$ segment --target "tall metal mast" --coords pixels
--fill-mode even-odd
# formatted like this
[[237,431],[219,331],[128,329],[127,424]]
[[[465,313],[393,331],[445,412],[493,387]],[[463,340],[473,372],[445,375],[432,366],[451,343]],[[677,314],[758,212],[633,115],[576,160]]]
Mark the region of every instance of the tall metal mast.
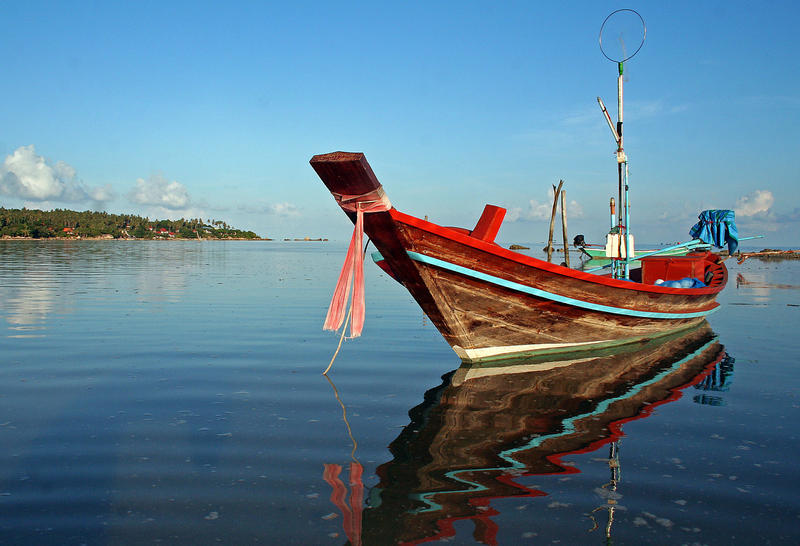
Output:
[[[628,189],[628,163],[623,144],[623,97],[624,63],[638,53],[644,43],[646,35],[646,26],[640,14],[632,9],[621,9],[613,12],[606,18],[601,26],[599,40],[601,51],[605,57],[618,65],[617,95],[618,101],[618,119],[615,126],[601,98],[597,99],[617,145],[616,153],[618,176],[618,201],[620,208],[617,220],[618,245],[612,271],[615,278],[629,278],[629,267],[634,258],[633,253],[628,251],[632,248],[630,232],[630,211]],[[628,39],[633,39],[632,43],[639,44],[630,56],[626,52],[626,33]]]

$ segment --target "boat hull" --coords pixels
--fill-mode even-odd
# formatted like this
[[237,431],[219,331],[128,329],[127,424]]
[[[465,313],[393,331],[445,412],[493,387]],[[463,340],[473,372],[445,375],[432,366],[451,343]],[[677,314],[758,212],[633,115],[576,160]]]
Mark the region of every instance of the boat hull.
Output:
[[[717,308],[715,298],[727,280],[727,272],[714,254],[706,253],[710,284],[709,288],[683,289],[646,285],[577,271],[502,248],[492,241],[473,236],[468,230],[448,228],[391,209],[386,211],[364,214],[364,230],[381,254],[380,266],[406,288],[461,359],[469,363],[526,355],[600,348],[653,338],[700,323]],[[337,152],[312,158],[311,164],[334,195],[355,195],[375,192],[381,187],[363,155]],[[346,210],[353,220],[356,215]]]
[[716,309],[714,289],[688,296],[685,290],[635,290],[628,286],[634,283],[586,274],[578,275],[572,270],[521,255],[509,256],[499,247],[471,241],[462,235],[393,210],[389,214],[394,221],[396,234],[404,253],[388,252],[383,256],[389,269],[401,280],[400,272],[413,265],[421,282],[403,283],[463,361],[473,362],[526,355],[597,348],[630,343],[661,335],[697,324]]

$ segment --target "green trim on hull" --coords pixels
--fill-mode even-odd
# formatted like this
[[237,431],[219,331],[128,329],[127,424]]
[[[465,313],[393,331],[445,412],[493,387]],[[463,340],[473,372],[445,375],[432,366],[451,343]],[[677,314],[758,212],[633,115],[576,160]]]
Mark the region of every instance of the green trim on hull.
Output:
[[[604,247],[600,249],[596,248],[588,248],[584,247],[583,251],[594,259],[601,260],[605,259],[610,261],[611,258],[607,257]],[[696,251],[694,250],[696,249],[684,248],[676,249],[657,253],[660,256],[683,256],[690,252]],[[634,259],[657,251],[657,249],[652,249],[648,250],[634,250]]]

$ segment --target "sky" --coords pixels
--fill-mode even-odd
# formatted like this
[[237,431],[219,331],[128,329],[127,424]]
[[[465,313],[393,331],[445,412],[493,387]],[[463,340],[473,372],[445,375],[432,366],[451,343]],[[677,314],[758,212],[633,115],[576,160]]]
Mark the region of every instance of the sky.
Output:
[[684,242],[701,209],[735,209],[740,236],[764,235],[763,246],[800,246],[800,41],[796,32],[800,9],[797,2],[687,1],[621,4],[605,2],[203,2],[39,2],[34,0],[2,4],[0,95],[0,207],[15,208],[98,210],[160,218],[212,218],[271,238],[318,237],[347,241],[353,228],[307,162],[314,155],[338,150],[364,152],[396,209],[442,224],[471,228],[487,202],[509,209],[497,240],[503,244],[547,239],[553,185],[564,179],[570,237],[581,232],[589,242],[601,242],[609,226],[608,199],[617,193],[615,144],[595,98],[601,96],[615,120],[617,67],[602,55],[597,41],[605,17],[618,8],[636,8],[647,24],[647,39],[636,56],[625,63],[625,148],[628,155],[632,229],[638,243]]

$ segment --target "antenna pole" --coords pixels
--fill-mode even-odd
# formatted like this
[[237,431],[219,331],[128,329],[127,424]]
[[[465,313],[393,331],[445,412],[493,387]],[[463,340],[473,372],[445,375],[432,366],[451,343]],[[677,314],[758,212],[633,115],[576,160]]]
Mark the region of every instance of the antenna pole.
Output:
[[629,233],[630,211],[628,189],[628,171],[627,158],[624,150],[623,137],[624,103],[623,94],[624,62],[618,62],[618,120],[617,125],[618,145],[617,154],[618,170],[619,196],[621,208],[619,236],[620,242],[620,250],[619,257],[622,258],[622,251],[624,247],[624,264],[621,271],[616,272],[618,277],[629,278],[629,265],[631,261],[630,251],[631,247]]
[[[616,219],[616,248],[612,253],[613,278],[629,278],[630,270],[630,265],[634,260],[634,253],[630,228],[630,211],[627,157],[624,150],[623,133],[624,111],[623,89],[624,75],[624,62],[636,55],[643,45],[646,37],[646,26],[640,14],[633,9],[619,9],[614,11],[604,20],[600,30],[599,42],[601,51],[608,60],[615,62],[618,66],[617,96],[618,100],[618,119],[615,127],[601,99],[598,96],[598,101],[617,144],[616,152],[618,168],[618,200],[619,209]],[[604,32],[607,24],[612,17],[617,15],[636,19],[641,23],[642,32],[641,40],[632,54],[628,55],[625,49],[625,42],[621,33],[617,40],[622,46],[621,54],[611,48],[604,47]],[[606,37],[616,36],[613,32],[609,31],[611,35]],[[613,208],[612,209],[612,224],[614,223]],[[616,17],[614,22],[618,22],[620,18]],[[612,234],[615,229],[612,225]],[[605,44],[610,44],[606,39]]]

